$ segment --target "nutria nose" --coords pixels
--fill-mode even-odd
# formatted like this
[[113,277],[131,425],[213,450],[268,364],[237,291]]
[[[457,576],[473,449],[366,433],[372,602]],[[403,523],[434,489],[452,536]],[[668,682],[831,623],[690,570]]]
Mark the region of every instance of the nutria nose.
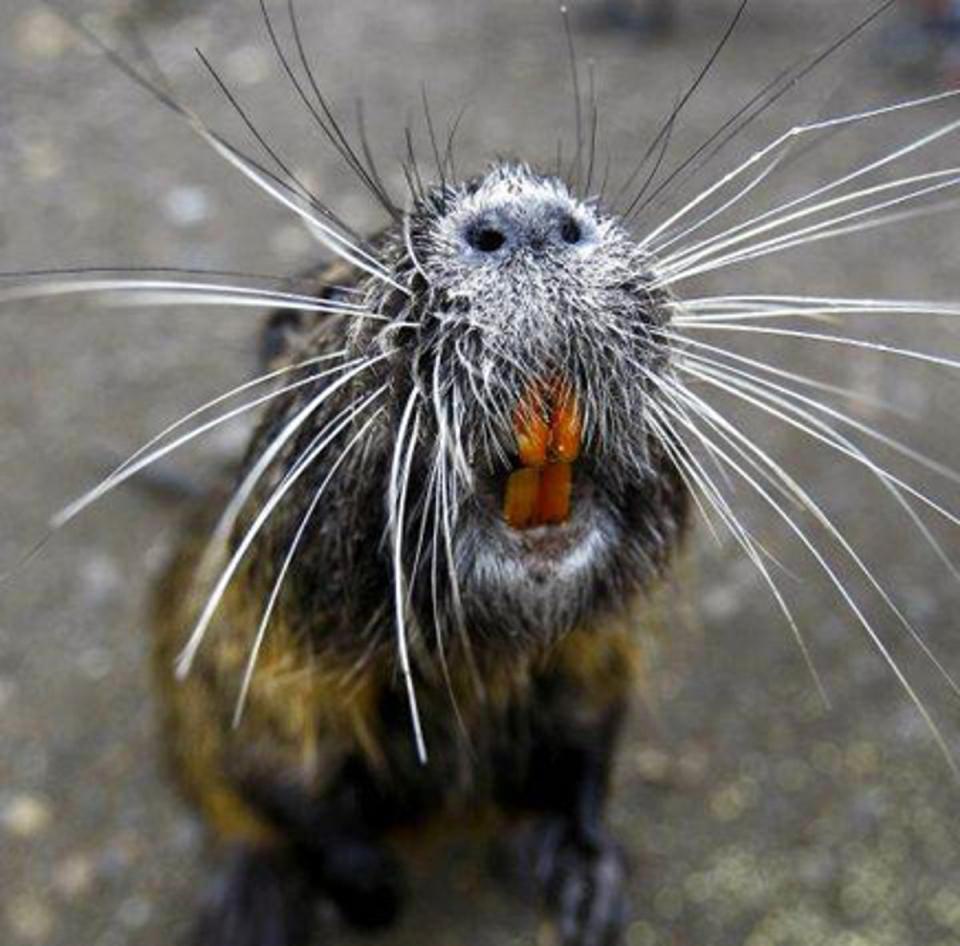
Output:
[[470,253],[480,258],[489,257],[504,257],[524,250],[536,252],[559,251],[584,244],[587,238],[584,227],[567,208],[552,207],[539,210],[517,212],[511,208],[484,211],[464,227],[464,238]]

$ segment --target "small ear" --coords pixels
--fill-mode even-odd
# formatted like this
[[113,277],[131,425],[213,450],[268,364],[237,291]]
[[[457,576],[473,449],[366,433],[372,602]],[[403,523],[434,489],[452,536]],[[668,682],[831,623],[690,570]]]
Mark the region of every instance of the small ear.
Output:
[[[313,335],[323,320],[331,317],[322,313],[289,308],[281,308],[271,312],[266,318],[261,329],[259,352],[260,364],[264,370],[274,369],[286,361],[305,339]],[[351,286],[356,280],[356,271],[348,265],[339,262],[308,270],[284,288],[288,291],[315,297],[319,300],[336,300],[347,299],[342,287]]]

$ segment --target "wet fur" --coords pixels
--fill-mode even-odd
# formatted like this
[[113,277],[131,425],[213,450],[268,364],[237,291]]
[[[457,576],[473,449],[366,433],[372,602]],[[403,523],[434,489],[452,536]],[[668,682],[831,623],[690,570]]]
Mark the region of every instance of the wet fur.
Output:
[[[637,604],[665,567],[687,520],[687,494],[679,475],[644,425],[643,399],[650,396],[649,373],[667,371],[670,352],[647,331],[668,321],[647,261],[613,219],[574,199],[564,185],[522,166],[499,165],[482,179],[426,193],[406,226],[375,241],[387,272],[406,292],[355,271],[327,272],[315,291],[330,298],[355,287],[385,320],[302,319],[281,311],[268,323],[264,346],[274,366],[344,349],[350,357],[383,356],[332,395],[287,444],[266,473],[223,551],[206,547],[220,501],[208,500],[186,530],[187,543],[157,596],[157,665],[174,771],[223,844],[232,849],[232,883],[240,888],[281,858],[282,870],[331,898],[356,925],[380,925],[395,914],[400,890],[385,839],[391,830],[451,816],[470,823],[486,811],[502,817],[537,814],[550,854],[537,856],[540,889],[570,944],[613,943],[625,919],[625,862],[602,823],[615,737],[632,688]],[[509,471],[514,407],[531,381],[554,372],[570,379],[583,406],[585,430],[581,476],[596,521],[586,523],[586,551],[547,553],[524,570],[503,544],[526,541],[503,524],[485,479]],[[174,680],[172,668],[224,562],[323,429],[347,417],[341,439],[323,452],[265,523],[226,592],[183,683]],[[393,601],[398,580],[411,587],[409,633],[415,698],[429,760],[418,760],[397,653]],[[338,374],[275,400],[252,438],[240,480],[269,445]],[[410,397],[423,399],[424,421],[408,453],[409,517],[398,527],[387,499]],[[319,485],[328,487],[299,545],[248,685],[242,689],[253,634]],[[470,233],[491,226],[519,244],[501,259],[471,258]],[[237,900],[219,898],[206,911],[197,936],[210,943],[233,925]],[[441,463],[458,490],[452,522],[426,484]],[[407,540],[403,575],[397,576],[389,536],[400,527]],[[386,386],[385,406],[377,415],[348,413]],[[564,221],[576,220],[577,246],[551,245]],[[342,442],[373,417],[357,449],[341,457]],[[296,910],[302,898],[276,894],[277,910]],[[287,942],[280,923],[262,939]],[[572,883],[577,903],[560,895]]]

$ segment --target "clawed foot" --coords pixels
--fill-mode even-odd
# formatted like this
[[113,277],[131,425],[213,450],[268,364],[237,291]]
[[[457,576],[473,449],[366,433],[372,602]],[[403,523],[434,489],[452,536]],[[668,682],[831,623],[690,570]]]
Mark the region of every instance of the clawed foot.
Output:
[[571,828],[568,823],[558,820],[541,823],[526,841],[520,856],[523,868],[533,882],[556,926],[558,940],[561,946],[619,946],[628,919],[629,905],[627,886],[629,871],[627,860],[620,846],[606,832],[589,837]]
[[346,839],[325,851],[322,860],[325,892],[330,896],[345,920],[355,928],[372,931],[386,928],[394,922],[402,906],[403,888],[401,868],[393,856],[381,846],[367,841]]
[[308,941],[311,923],[311,898],[302,877],[293,866],[273,852],[243,847],[233,852],[204,902],[201,912],[188,941],[189,946],[301,946]]

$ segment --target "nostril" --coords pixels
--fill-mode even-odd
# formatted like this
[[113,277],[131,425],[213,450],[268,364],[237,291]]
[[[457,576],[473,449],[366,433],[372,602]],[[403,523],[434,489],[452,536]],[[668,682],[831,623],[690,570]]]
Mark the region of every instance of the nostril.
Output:
[[506,237],[503,232],[493,227],[474,227],[467,232],[467,242],[472,248],[485,253],[493,253],[500,249],[506,242]]
[[561,237],[565,243],[572,245],[579,243],[582,238],[582,231],[580,226],[576,220],[571,216],[566,216],[563,220],[561,225],[560,232]]

